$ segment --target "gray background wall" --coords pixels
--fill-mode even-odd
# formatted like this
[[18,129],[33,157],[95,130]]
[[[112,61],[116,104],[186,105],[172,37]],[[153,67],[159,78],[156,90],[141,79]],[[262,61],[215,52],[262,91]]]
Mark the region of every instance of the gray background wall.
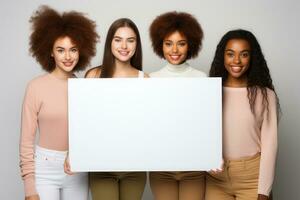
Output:
[[[297,80],[300,73],[299,65],[300,43],[299,37],[300,33],[299,23],[300,15],[300,3],[296,0],[289,0],[283,1],[277,0],[271,1],[254,0],[250,1],[228,0],[181,0],[165,1],[157,0],[147,1],[129,0],[125,1],[67,0],[62,1],[54,0],[8,1],[0,0],[0,23],[1,27],[0,36],[1,76],[0,90],[1,94],[0,103],[0,149],[2,154],[0,168],[0,199],[23,199],[23,188],[19,173],[18,162],[18,149],[20,122],[20,111],[26,83],[34,77],[42,73],[39,66],[28,52],[28,39],[30,31],[29,18],[39,5],[47,4],[60,11],[71,10],[77,10],[88,14],[88,16],[96,21],[98,25],[97,29],[102,38],[97,47],[98,51],[92,62],[92,66],[100,65],[102,57],[106,31],[111,23],[117,18],[126,17],[133,19],[139,28],[143,42],[144,60],[144,70],[148,72],[155,71],[164,65],[164,61],[158,58],[152,51],[148,33],[149,24],[158,15],[164,12],[174,10],[190,12],[198,19],[202,26],[205,34],[203,48],[197,59],[191,60],[191,65],[208,72],[216,46],[221,37],[226,31],[236,28],[244,28],[253,31],[261,45],[270,69],[272,77],[280,99],[283,113],[279,129],[279,149],[274,192],[275,199],[300,199],[299,187],[297,183],[300,178],[299,172],[300,166],[300,138],[299,134],[300,126],[299,120],[300,116],[299,106],[300,96],[300,85]],[[144,200],[150,200],[152,196],[148,186],[144,196]]]

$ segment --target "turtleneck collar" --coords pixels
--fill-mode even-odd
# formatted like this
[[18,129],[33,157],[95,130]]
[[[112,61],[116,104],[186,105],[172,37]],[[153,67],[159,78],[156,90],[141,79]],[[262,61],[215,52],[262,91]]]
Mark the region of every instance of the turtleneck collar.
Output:
[[188,70],[190,67],[188,63],[184,62],[184,63],[178,65],[174,65],[170,63],[167,64],[166,67],[168,71],[176,73],[181,73]]

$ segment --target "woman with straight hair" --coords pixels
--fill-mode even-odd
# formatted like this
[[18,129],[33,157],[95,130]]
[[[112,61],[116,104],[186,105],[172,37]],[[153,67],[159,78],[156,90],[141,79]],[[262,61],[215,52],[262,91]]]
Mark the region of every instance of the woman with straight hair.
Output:
[[[95,22],[89,19],[81,13],[75,11],[60,13],[46,6],[42,6],[31,16],[32,32],[30,38],[30,51],[32,55],[47,73],[37,77],[30,81],[27,87],[23,103],[22,114],[20,146],[20,167],[25,189],[25,200],[88,200],[88,177],[87,173],[78,173],[72,176],[65,174],[63,165],[68,149],[68,121],[67,88],[68,78],[75,78],[74,72],[84,70],[96,52],[96,43],[99,37],[95,30],[96,26]],[[37,128],[39,133],[38,144],[35,144]]]
[[280,110],[279,102],[270,74],[268,67],[260,46],[256,38],[250,31],[240,29],[227,32],[222,38],[217,47],[210,71],[210,77],[221,77],[223,86],[223,153],[224,161],[223,170],[218,172],[212,171],[207,175],[206,190],[206,200],[214,200],[218,199],[231,200],[266,200],[271,199],[271,191],[274,178],[277,148],[277,124],[278,114]]
[[[106,39],[103,60],[101,66],[93,68],[87,71],[85,77],[90,78],[143,78],[149,76],[142,71],[142,49],[139,31],[136,25],[129,18],[122,18],[113,22],[108,31]],[[143,194],[146,181],[146,172],[89,172],[89,178],[90,186],[93,200],[141,200]],[[65,169],[66,172],[71,173],[68,164]],[[98,93],[102,91],[94,91]]]
[[88,78],[106,78],[129,77],[148,77],[148,75],[143,73],[142,68],[142,46],[139,32],[137,27],[134,22],[127,18],[121,18],[112,23],[108,31],[105,44],[102,65],[98,67],[93,68],[87,71],[85,77]]

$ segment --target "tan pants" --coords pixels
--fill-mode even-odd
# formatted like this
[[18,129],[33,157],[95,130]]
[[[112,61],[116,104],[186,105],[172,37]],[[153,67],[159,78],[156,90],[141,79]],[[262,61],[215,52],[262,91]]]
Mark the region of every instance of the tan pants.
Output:
[[206,200],[257,200],[258,193],[258,180],[259,174],[260,154],[255,155],[255,156],[243,159],[237,160],[231,160],[225,161],[224,166],[223,172],[216,174],[211,173],[207,175],[206,180]]
[[203,200],[205,191],[205,176],[206,172],[150,172],[150,184],[155,200]]
[[89,174],[89,178],[91,191],[93,200],[141,200],[143,194],[146,181],[146,172],[93,172]]

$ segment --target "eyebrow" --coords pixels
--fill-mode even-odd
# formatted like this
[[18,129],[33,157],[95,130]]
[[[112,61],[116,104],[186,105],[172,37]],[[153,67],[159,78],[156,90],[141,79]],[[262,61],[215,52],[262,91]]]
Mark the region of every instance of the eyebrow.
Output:
[[[112,38],[123,39],[123,38],[119,36],[115,36]],[[136,37],[132,36],[134,37],[124,38],[127,39],[136,39]]]
[[[66,49],[64,47],[58,46],[56,47],[54,48],[56,49]],[[78,48],[77,46],[73,46],[69,49]]]
[[[225,49],[225,51],[227,51],[236,52],[234,50],[230,49]],[[250,52],[250,50],[246,49],[247,50],[243,50],[240,52]]]
[[[188,41],[184,39],[182,40],[176,41],[179,42],[186,42]],[[171,40],[165,40],[163,41],[174,42]]]

